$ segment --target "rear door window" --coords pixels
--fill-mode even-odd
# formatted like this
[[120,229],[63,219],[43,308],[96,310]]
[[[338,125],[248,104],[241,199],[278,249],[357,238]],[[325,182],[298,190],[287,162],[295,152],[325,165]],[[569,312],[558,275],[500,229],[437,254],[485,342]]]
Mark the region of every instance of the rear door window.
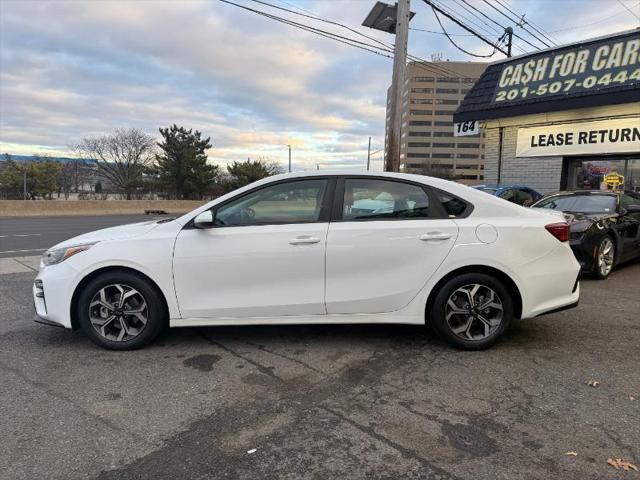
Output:
[[346,178],[344,185],[344,198],[342,214],[342,219],[346,221],[385,219],[413,219],[428,218],[430,214],[429,198],[424,189],[417,185],[397,181],[365,178]]

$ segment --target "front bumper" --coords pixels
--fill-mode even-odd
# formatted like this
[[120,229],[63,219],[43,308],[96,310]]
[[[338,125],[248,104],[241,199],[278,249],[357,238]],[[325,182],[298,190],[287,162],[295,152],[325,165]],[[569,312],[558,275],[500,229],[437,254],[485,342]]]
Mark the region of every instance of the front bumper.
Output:
[[35,280],[32,289],[33,301],[37,318],[36,322],[52,326],[58,326],[72,329],[70,311],[71,300],[77,272],[64,261],[63,263],[47,267],[41,268]]

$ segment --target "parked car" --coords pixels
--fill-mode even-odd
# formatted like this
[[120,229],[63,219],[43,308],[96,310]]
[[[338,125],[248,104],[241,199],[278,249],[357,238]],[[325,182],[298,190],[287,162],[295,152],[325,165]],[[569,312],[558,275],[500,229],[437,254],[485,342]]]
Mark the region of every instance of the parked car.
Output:
[[578,265],[568,245],[569,225],[537,210],[524,209],[462,185],[424,176],[388,173],[358,174],[307,172],[270,177],[223,196],[179,218],[121,226],[85,234],[61,243],[46,252],[32,290],[39,322],[71,328],[82,328],[90,339],[104,348],[123,350],[140,347],[152,341],[164,326],[287,324],[382,323],[429,324],[453,346],[468,349],[486,348],[503,335],[513,318],[528,318],[576,305],[579,297]]
[[583,191],[561,192],[548,195],[532,205],[533,208],[550,209],[563,212],[570,225],[571,234],[570,244],[584,272],[593,274],[597,278],[604,279],[610,274],[614,266],[620,263],[640,256],[640,193],[628,191],[601,191]]
[[542,198],[542,194],[529,187],[521,185],[479,185],[472,187],[474,188],[490,194],[499,197],[516,204],[524,206],[529,206],[541,198]]

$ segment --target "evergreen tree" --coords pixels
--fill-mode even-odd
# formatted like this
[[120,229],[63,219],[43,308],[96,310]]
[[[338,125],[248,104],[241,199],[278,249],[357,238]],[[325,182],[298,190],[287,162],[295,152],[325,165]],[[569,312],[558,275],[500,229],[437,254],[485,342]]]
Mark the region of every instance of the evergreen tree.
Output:
[[188,130],[175,124],[168,128],[159,128],[163,139],[158,145],[162,152],[156,155],[156,171],[158,180],[163,189],[173,198],[182,199],[201,199],[215,184],[218,178],[218,166],[207,163],[206,149],[211,148],[210,138],[203,139],[201,132]]
[[268,163],[262,160],[252,161],[248,159],[244,162],[240,162],[234,161],[232,165],[226,166],[230,177],[228,181],[228,190],[233,190],[239,188],[256,181],[276,174],[282,173],[282,169],[276,164],[272,163]]

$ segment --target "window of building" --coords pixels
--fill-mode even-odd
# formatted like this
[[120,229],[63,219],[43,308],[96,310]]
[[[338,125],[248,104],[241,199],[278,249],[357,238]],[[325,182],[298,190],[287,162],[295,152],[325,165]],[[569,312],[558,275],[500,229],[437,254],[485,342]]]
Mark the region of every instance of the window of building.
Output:
[[479,156],[476,154],[459,154],[458,153],[457,158],[462,159],[477,159]]
[[451,121],[435,121],[434,124],[434,126],[453,126],[453,122]]
[[453,143],[433,143],[433,147],[436,148],[455,148],[455,144]]
[[411,104],[433,104],[433,99],[411,99]]
[[453,132],[434,132],[433,135],[435,137],[452,137],[454,136]]
[[458,143],[457,147],[460,148],[480,148],[480,144],[476,143]]
[[477,166],[475,165],[461,165],[460,164],[456,165],[457,170],[458,169],[469,170],[473,169],[477,169]]
[[327,181],[322,179],[287,182],[266,187],[235,200],[217,209],[214,221],[215,225],[224,227],[275,224],[304,223],[314,222],[318,221]]
[[455,110],[435,110],[434,114],[437,115],[452,116],[454,111]]
[[429,110],[412,110],[410,111],[411,115],[431,115],[433,111]]
[[432,82],[434,81],[434,77],[413,77],[413,81],[416,82]]
[[458,94],[458,90],[456,89],[438,88],[437,90],[436,88],[436,93],[441,94]]
[[453,154],[449,153],[432,153],[432,158],[453,158]]
[[462,83],[468,84],[472,84],[476,82],[477,80],[477,78],[472,78],[466,77],[461,79]]
[[461,175],[460,176],[461,179],[469,180],[473,180],[477,179],[477,175],[463,175],[465,174]]
[[428,137],[432,136],[431,135],[431,132],[421,132],[411,131],[410,133],[409,131],[409,136]]
[[456,105],[459,103],[458,100],[444,99],[439,99],[441,98],[435,100],[436,105],[437,104],[446,105]]
[[407,156],[407,158],[425,158],[425,159],[429,158],[429,154],[425,153],[408,153]]
[[433,93],[433,88],[412,88],[411,91],[413,93],[425,93],[429,94]]
[[438,82],[447,83],[458,83],[459,79],[460,81],[459,77],[438,77]]
[[[427,142],[408,142],[408,146],[411,147],[430,147],[431,145],[431,143]],[[435,147],[435,144],[434,145]]]
[[423,218],[429,218],[429,198],[424,190],[419,186],[402,182],[373,179],[345,179],[345,188],[342,219],[348,221],[374,219]]
[[433,122],[429,121],[410,121],[409,124],[411,126],[431,126]]

